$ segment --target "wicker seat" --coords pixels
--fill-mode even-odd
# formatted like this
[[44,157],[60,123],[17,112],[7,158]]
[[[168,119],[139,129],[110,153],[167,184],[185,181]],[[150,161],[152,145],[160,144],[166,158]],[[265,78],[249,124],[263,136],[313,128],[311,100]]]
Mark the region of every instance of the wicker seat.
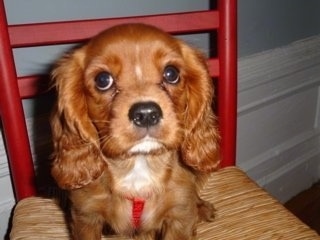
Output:
[[[212,175],[201,193],[203,198],[213,203],[216,208],[216,219],[210,223],[200,223],[198,227],[198,239],[202,240],[209,239],[245,240],[262,239],[268,240],[283,239],[292,240],[301,239],[305,240],[310,239],[320,239],[318,235],[289,212],[279,203],[247,177],[242,171],[235,167],[227,167],[212,174]],[[54,200],[37,197],[31,197],[20,201],[15,210],[15,217],[13,223],[13,229],[10,236],[12,240],[23,239],[54,239],[65,240],[69,239],[69,234],[64,214]],[[118,236],[104,236],[103,239],[130,239]]]
[[[0,0],[0,83],[1,87],[0,102],[0,113],[14,188],[17,202],[12,219],[12,226],[10,236],[11,240],[30,239],[57,239],[62,240],[70,238],[68,229],[69,225],[65,213],[55,199],[36,197],[37,190],[34,185],[35,175],[21,99],[35,96],[43,93],[42,82],[44,78],[37,76],[16,76],[14,61],[12,54],[13,48],[59,44],[83,41],[94,35],[98,32],[113,25],[126,22],[141,22],[155,25],[173,34],[180,34],[205,32],[216,33],[218,54],[209,60],[210,75],[218,81],[218,113],[221,133],[222,137],[221,144],[222,168],[212,174],[201,192],[203,198],[213,203],[216,209],[216,219],[210,223],[199,223],[198,230],[198,239],[225,239],[229,240],[260,239],[320,239],[316,233],[296,218],[279,203],[258,186],[241,170],[235,167],[235,153],[237,106],[237,77],[236,4],[236,0],[218,0],[218,8],[207,11],[149,16],[76,21],[70,22],[46,23],[8,26],[6,21],[4,3]],[[102,239],[127,239],[119,236],[106,236]]]

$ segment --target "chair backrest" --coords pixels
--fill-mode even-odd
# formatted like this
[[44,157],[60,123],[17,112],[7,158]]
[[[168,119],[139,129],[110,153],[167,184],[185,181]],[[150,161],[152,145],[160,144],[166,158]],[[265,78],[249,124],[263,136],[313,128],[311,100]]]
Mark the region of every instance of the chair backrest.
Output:
[[209,32],[217,32],[217,56],[209,60],[209,67],[211,76],[218,80],[218,112],[220,128],[222,138],[221,145],[222,167],[235,165],[236,133],[237,79],[237,69],[236,8],[236,0],[218,0],[217,9],[202,11],[182,13],[106,19],[45,23],[17,25],[8,25],[3,0],[0,1],[0,84],[1,88],[0,97],[0,113],[8,158],[15,194],[17,200],[36,194],[34,179],[35,175],[22,104],[22,99],[33,97],[44,92],[41,82],[44,78],[37,76],[17,76],[12,51],[15,48],[82,42],[101,31],[116,24],[132,22],[140,22],[155,25],[172,34],[179,34]]

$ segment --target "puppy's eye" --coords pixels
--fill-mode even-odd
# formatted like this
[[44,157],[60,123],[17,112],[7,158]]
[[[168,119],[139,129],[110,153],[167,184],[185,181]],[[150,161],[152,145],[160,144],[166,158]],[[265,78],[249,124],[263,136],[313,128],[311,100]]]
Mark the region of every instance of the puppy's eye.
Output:
[[102,91],[106,91],[106,90],[110,89],[110,88],[113,84],[114,80],[112,76],[109,72],[103,71],[99,73],[98,73],[95,78],[95,82],[96,88]]
[[180,78],[179,74],[179,70],[175,67],[171,65],[167,65],[169,66],[166,66],[163,73],[163,77],[165,81],[171,84],[175,84],[179,82]]

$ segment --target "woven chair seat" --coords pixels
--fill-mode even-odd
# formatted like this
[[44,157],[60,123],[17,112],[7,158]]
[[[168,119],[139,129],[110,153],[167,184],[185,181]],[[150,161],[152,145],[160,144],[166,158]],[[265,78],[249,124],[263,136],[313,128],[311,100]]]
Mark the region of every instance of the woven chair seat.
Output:
[[[259,187],[251,180],[242,171],[235,167],[228,167],[213,173],[201,193],[202,198],[213,203],[216,209],[216,219],[211,223],[200,223],[198,226],[198,239],[203,239],[251,240],[255,239],[264,240],[285,239],[289,240],[302,239],[320,239],[319,235],[304,224],[283,207],[280,203]],[[23,239],[30,239],[34,240],[41,239],[58,239],[62,240],[69,239],[68,226],[65,221],[64,213],[59,207],[54,200],[37,197],[30,197],[19,202],[15,208],[10,239],[14,240]],[[103,239],[130,239],[117,236],[104,236]]]

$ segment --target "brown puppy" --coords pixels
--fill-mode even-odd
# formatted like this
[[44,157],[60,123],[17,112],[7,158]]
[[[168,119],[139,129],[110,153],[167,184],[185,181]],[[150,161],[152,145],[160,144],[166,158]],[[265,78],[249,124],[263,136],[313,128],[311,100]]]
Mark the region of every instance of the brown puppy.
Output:
[[53,138],[55,150],[52,174],[61,188],[69,190],[69,195],[72,205],[72,232],[74,239],[100,239],[103,225],[107,224],[117,233],[135,237],[139,239],[152,239],[156,238],[177,240],[194,239],[196,234],[195,227],[198,220],[211,218],[213,209],[210,204],[201,200],[198,196],[199,177],[217,168],[219,164],[218,148],[219,136],[216,125],[216,119],[212,111],[213,86],[206,65],[206,61],[200,53],[183,42],[154,27],[141,24],[128,24],[114,27],[103,32],[91,40],[87,44],[61,59],[53,73],[58,98],[52,121]]

